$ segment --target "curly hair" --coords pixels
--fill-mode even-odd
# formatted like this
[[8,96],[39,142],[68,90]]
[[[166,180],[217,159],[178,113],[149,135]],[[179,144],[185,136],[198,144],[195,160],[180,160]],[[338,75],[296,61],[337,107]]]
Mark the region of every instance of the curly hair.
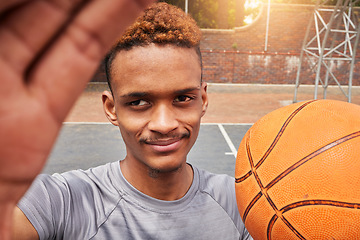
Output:
[[119,52],[124,50],[126,51],[130,50],[134,47],[141,46],[147,46],[151,44],[164,45],[172,45],[187,48],[194,48],[199,57],[200,65],[202,69],[202,63],[200,47],[201,32],[194,19],[192,18],[179,8],[164,2],[159,2],[152,5],[144,11],[143,15],[140,16],[133,25],[129,27],[116,43],[108,54],[105,59],[105,71],[109,87],[111,89],[110,77],[112,64],[113,60]]

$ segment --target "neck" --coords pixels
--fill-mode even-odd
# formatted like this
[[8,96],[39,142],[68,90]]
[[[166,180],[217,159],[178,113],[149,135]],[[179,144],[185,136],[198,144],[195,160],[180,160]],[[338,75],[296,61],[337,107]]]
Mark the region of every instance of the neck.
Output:
[[181,198],[186,194],[190,187],[192,183],[193,179],[193,171],[192,167],[185,162],[184,164],[174,171],[166,172],[161,172],[150,168],[146,166],[132,166],[131,161],[127,161],[126,159],[120,162],[120,164],[122,173],[126,180],[134,187],[138,190],[145,194],[149,196],[160,200],[171,201],[177,200]]

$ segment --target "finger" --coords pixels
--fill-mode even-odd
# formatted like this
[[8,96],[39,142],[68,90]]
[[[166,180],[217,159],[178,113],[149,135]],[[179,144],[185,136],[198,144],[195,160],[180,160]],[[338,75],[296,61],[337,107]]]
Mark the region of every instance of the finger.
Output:
[[112,0],[104,0],[100,1],[91,1],[68,26],[66,30],[58,40],[36,65],[30,75],[31,85],[31,89],[43,99],[46,99],[49,107],[55,119],[62,122],[73,103],[95,71],[99,63],[103,56],[116,39],[137,16],[151,1],[120,0],[116,1]]
[[2,14],[7,11],[15,7],[20,5],[25,2],[29,0],[2,0],[4,1],[0,1],[0,14]]
[[0,51],[0,57],[6,62],[8,67],[20,73],[24,73],[32,62],[36,60],[38,55],[45,49],[47,45],[56,34],[64,23],[70,18],[72,11],[76,8],[80,1],[80,0],[68,2],[70,1],[52,0],[50,1],[40,0],[29,1],[17,7],[10,12],[2,19],[0,31],[0,41],[2,44]]

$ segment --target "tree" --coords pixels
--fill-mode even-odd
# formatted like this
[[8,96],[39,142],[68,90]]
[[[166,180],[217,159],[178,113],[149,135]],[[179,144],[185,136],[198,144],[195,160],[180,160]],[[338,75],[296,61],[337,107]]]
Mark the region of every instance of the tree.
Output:
[[[202,28],[231,28],[243,25],[244,15],[244,6],[245,0],[188,0],[188,11],[198,24]],[[185,0],[160,0],[179,7],[185,10]]]

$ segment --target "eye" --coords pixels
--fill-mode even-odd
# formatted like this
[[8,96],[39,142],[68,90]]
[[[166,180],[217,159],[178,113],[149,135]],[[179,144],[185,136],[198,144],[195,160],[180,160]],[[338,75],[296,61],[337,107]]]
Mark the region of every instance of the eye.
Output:
[[176,97],[174,101],[177,102],[187,102],[192,100],[194,98],[185,95],[181,95],[181,96]]
[[129,102],[128,105],[133,106],[144,106],[150,103],[146,102],[148,101],[142,100],[137,100],[135,101]]

